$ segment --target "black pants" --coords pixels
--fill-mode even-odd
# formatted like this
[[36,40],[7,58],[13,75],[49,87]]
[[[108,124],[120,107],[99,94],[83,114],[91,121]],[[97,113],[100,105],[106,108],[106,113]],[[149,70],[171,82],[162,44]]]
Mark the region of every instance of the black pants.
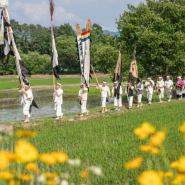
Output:
[[177,99],[181,98],[182,96],[181,95],[177,95]]

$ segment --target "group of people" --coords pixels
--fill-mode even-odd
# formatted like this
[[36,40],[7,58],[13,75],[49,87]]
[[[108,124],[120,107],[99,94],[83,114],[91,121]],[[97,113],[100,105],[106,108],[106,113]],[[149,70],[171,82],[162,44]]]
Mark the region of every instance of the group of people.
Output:
[[[148,102],[149,106],[151,104],[154,91],[155,84],[153,80],[149,77],[148,77],[144,85],[143,84],[140,79],[135,86],[129,82],[127,82],[127,86],[125,90],[125,94],[126,94],[129,106],[129,109],[131,109],[133,104],[133,101],[134,91],[136,91],[137,99],[138,104],[137,107],[141,107],[143,105],[142,102],[142,98],[144,87],[146,88]],[[110,101],[111,96],[114,97],[114,102],[115,110],[119,112],[122,106],[122,100],[123,90],[121,84],[116,81],[115,80],[114,85],[112,89],[112,93],[110,93],[110,89],[107,85],[107,81],[103,81],[103,82],[102,86],[97,84],[96,88],[100,90],[101,92],[102,114],[103,113],[107,112],[106,103],[109,99]],[[170,102],[172,97],[173,81],[169,79],[171,78],[167,75],[165,83],[162,77],[159,77],[157,82],[156,85],[157,92],[159,99],[159,103],[163,103],[164,93],[164,89],[166,89],[166,93],[168,98],[168,102]],[[23,106],[23,113],[25,116],[25,121],[23,122],[29,122],[30,116],[30,110],[33,98],[33,95],[31,90],[29,86],[27,85],[26,84],[24,88],[20,87],[19,91],[23,93],[21,103]],[[56,83],[56,88],[54,91],[54,109],[56,113],[56,119],[61,119],[63,116],[62,110],[63,98],[63,91],[60,83]],[[86,113],[88,116],[89,111],[87,110],[88,88],[84,85],[86,84],[81,84],[81,88],[78,95],[79,100],[81,107],[81,117],[85,115]],[[176,79],[178,79],[176,83],[176,95],[178,100],[182,99],[181,98],[181,97],[185,97],[185,78],[184,76],[183,81],[180,76]]]

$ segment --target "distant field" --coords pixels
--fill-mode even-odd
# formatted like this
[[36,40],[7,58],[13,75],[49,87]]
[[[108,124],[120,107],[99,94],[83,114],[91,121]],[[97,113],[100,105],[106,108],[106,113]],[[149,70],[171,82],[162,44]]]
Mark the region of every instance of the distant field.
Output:
[[[0,79],[0,90],[13,89],[18,88],[19,86],[19,80],[14,78],[7,78],[3,79]],[[28,79],[31,86],[48,86],[53,85],[53,79],[42,79],[30,78]],[[56,82],[58,82],[62,84],[63,85],[79,84],[81,83],[80,78],[64,78],[62,79],[54,82],[58,83]],[[109,78],[100,78],[97,80],[101,83],[104,80],[108,81],[106,82],[111,82],[111,79]],[[94,78],[90,80],[90,83],[96,83],[96,82],[95,78]]]

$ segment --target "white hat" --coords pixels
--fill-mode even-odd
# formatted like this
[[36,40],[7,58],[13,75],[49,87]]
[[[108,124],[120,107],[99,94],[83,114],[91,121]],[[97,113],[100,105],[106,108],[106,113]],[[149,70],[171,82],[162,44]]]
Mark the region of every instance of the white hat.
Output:
[[181,79],[180,75],[179,77],[178,75],[178,79]]
[[171,78],[168,76],[166,76],[166,78]]
[[159,78],[158,76],[158,78],[162,79],[161,75]]
[[107,83],[104,79],[103,83]]
[[31,87],[29,85],[25,85],[25,87]]
[[128,82],[127,80],[127,85],[130,84],[129,80]]
[[61,84],[59,83],[55,84],[61,86]]
[[114,81],[115,84],[119,82],[118,81]]
[[151,79],[151,77],[149,77],[146,79]]

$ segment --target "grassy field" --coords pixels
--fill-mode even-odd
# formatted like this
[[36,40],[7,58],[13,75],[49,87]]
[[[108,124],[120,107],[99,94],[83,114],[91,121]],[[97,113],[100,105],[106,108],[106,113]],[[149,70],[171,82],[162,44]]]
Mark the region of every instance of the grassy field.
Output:
[[[19,83],[18,79],[12,78],[8,78],[6,79],[0,79],[0,90],[13,89],[17,88],[19,87]],[[53,84],[53,79],[38,79],[30,78],[28,79],[31,86],[52,86]],[[58,83],[56,82],[58,82],[62,84],[62,85],[79,84],[81,83],[80,78],[64,78],[62,79],[54,82]],[[111,80],[110,78],[102,79],[104,78],[100,78],[98,79],[100,83],[104,80],[108,81],[106,82],[111,82]],[[96,83],[96,80],[91,78],[90,83]]]
[[[90,165],[101,166],[104,176],[97,178],[93,178],[93,184],[104,185],[138,185],[137,176],[143,171],[152,169],[168,171],[170,162],[177,160],[184,150],[185,144],[183,140],[183,136],[178,129],[185,119],[185,100],[181,101],[172,101],[171,103],[153,104],[150,106],[144,106],[141,108],[136,108],[129,110],[125,108],[120,112],[114,112],[112,103],[108,108],[112,110],[103,115],[100,114],[101,108],[97,108],[92,111],[87,120],[81,121],[73,114],[66,116],[69,118],[73,116],[76,121],[74,122],[70,122],[65,119],[57,122],[52,118],[36,120],[33,123],[41,123],[43,124],[30,129],[38,132],[38,137],[33,139],[28,139],[39,149],[39,153],[56,151],[61,150],[65,152],[72,158],[79,158],[82,162],[81,170]],[[158,155],[145,153],[139,151],[139,145],[148,144],[149,140],[140,141],[133,133],[133,130],[141,125],[145,121],[149,122],[159,130],[165,129],[167,132],[167,138],[164,143],[163,146],[166,150],[161,149],[162,152]],[[143,156],[145,160],[140,169],[138,169],[129,171],[124,168],[125,163],[131,159],[139,156]],[[73,174],[70,178],[70,182],[74,181],[78,184],[82,183],[82,180],[74,175],[80,172],[67,166],[57,166],[51,170],[56,171],[67,170],[68,172]],[[38,164],[43,170],[47,167],[42,167],[41,163]],[[15,141],[14,136],[10,141]],[[6,147],[6,142],[3,146]],[[10,142],[7,146],[10,147]],[[20,128],[16,127],[15,130]]]

